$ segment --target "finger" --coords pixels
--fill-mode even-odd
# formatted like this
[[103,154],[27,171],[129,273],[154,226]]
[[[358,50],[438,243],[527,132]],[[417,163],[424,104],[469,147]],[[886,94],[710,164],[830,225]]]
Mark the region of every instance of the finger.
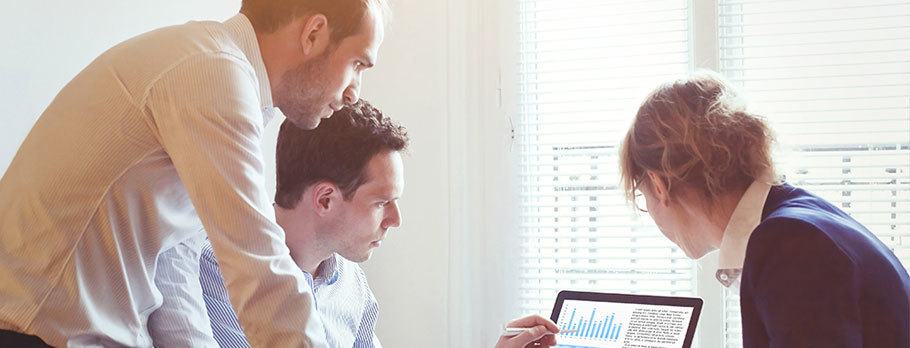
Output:
[[544,326],[550,331],[556,333],[558,333],[560,330],[556,323],[555,323],[551,320],[548,318],[544,318]]
[[508,326],[513,327],[528,327],[538,325],[538,321],[545,319],[543,317],[537,314],[531,315],[515,319],[509,322]]
[[533,327],[526,331],[516,336],[509,341],[516,343],[520,346],[524,346],[530,343],[538,340],[542,338],[547,335],[551,335],[554,333],[547,329],[545,325],[539,325]]
[[512,337],[502,336],[501,336],[497,342],[495,346],[495,348],[503,348],[512,347],[510,346],[508,340]]
[[514,320],[507,325],[510,327],[527,327],[539,325],[545,325],[549,331],[554,332],[558,332],[559,330],[558,326],[554,322],[549,319],[539,315],[535,314],[536,315],[531,315]]
[[545,335],[541,340],[541,345],[547,347],[551,347],[557,345],[557,340],[555,335]]

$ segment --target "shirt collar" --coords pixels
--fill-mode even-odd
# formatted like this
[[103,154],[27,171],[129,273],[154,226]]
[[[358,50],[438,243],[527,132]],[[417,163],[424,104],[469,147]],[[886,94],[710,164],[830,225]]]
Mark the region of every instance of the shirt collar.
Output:
[[259,83],[260,97],[266,124],[274,116],[277,111],[273,103],[272,94],[268,74],[262,56],[256,35],[251,23],[247,17],[243,14],[238,14],[224,22],[226,29],[235,42],[247,58],[253,68]]
[[338,261],[337,259],[338,255],[333,253],[329,258],[320,263],[316,270],[316,274],[314,276],[314,280],[315,286],[330,285],[334,284],[338,279],[339,272],[338,271]]
[[765,180],[756,180],[750,185],[737,205],[724,231],[724,235],[719,250],[719,262],[716,277],[727,288],[737,282],[743,266],[748,242],[751,235],[760,222],[762,213],[771,185]]

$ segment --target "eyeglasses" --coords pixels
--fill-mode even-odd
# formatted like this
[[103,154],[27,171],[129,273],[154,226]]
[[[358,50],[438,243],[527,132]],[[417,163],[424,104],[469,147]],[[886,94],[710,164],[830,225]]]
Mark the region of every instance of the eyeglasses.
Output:
[[634,204],[637,209],[638,210],[642,212],[648,212],[647,207],[647,203],[644,195],[640,190],[636,189],[634,192]]

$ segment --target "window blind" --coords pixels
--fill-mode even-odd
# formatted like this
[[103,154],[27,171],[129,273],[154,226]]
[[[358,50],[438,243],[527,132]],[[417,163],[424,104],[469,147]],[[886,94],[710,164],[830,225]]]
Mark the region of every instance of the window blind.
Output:
[[619,187],[617,147],[643,97],[659,83],[688,72],[690,64],[688,2],[679,0],[620,1],[602,0],[516,0],[519,4],[519,100],[520,120],[517,125],[521,191],[521,226],[520,295],[522,310],[527,313],[548,313],[559,289],[590,291],[693,295],[695,288],[694,263],[660,233],[646,213],[636,213],[626,205]]
[[[787,181],[816,193],[836,204],[866,226],[894,251],[906,267],[910,264],[910,3],[904,0],[824,1],[815,0],[785,1],[718,0],[718,29],[721,71],[744,90],[754,110],[768,118],[781,144],[779,163]],[[725,299],[726,347],[742,347],[738,291],[727,289]]]

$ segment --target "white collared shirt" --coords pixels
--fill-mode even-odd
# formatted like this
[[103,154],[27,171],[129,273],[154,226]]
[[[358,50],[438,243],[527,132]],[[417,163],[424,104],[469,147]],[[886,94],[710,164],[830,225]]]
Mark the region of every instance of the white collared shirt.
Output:
[[[156,283],[164,298],[163,305],[149,317],[149,331],[157,347],[201,347],[244,348],[250,346],[233,309],[211,244],[203,237],[190,239],[160,255]],[[334,254],[319,265],[315,278],[305,271],[304,274],[313,291],[315,298],[314,306],[321,317],[326,330],[326,342],[332,347],[374,348],[382,346],[374,333],[379,311],[377,302],[359,265]]]
[[238,15],[225,22],[195,22],[159,29],[118,44],[94,60],[55,97],[25,140],[0,182],[0,328],[36,335],[53,346],[152,346],[146,327],[149,314],[163,302],[154,281],[158,255],[183,241],[206,232],[216,250],[233,304],[253,346],[324,346],[324,327],[313,309],[313,294],[302,272],[292,261],[265,190],[264,167],[260,146],[264,125],[274,112],[268,78],[252,26],[244,15]]
[[[307,278],[314,290],[316,300],[315,304],[327,330],[326,340],[333,347],[376,348],[382,347],[374,332],[379,313],[378,304],[369,286],[365,275],[359,265],[335,254],[318,265],[315,278],[305,272]],[[217,261],[210,246],[204,246],[202,250],[199,274],[199,281],[203,290],[206,308],[212,324],[206,322],[202,323],[209,327],[221,348],[242,348],[250,347],[237,322],[236,315],[229,303]]]
[[716,278],[723,285],[728,287],[738,284],[744,263],[746,250],[750,236],[761,221],[762,212],[771,187],[767,180],[757,180],[750,185],[737,205],[724,231],[723,237],[719,251],[719,263]]

